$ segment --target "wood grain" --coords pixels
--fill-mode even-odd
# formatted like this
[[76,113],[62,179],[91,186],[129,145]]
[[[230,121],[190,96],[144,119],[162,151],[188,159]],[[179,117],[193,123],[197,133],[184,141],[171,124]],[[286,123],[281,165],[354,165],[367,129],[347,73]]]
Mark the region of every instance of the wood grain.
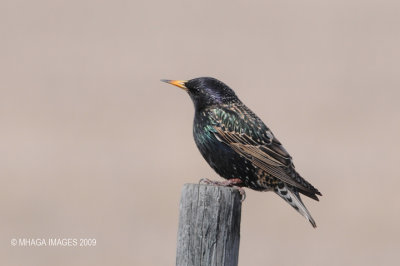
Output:
[[180,209],[176,263],[177,266],[197,266],[201,265],[230,266],[237,266],[239,249],[240,235],[241,205],[241,194],[234,188],[209,185],[189,184],[185,184],[182,190],[180,205]]

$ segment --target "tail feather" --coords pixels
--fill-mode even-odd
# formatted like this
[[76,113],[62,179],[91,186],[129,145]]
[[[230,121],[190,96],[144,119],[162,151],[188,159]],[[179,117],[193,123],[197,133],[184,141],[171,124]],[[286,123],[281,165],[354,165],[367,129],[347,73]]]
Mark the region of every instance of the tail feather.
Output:
[[302,201],[298,192],[293,189],[287,187],[286,185],[280,184],[280,185],[276,187],[274,191],[282,198],[288,203],[309,221],[314,228],[316,228],[316,224],[310,213],[305,206]]

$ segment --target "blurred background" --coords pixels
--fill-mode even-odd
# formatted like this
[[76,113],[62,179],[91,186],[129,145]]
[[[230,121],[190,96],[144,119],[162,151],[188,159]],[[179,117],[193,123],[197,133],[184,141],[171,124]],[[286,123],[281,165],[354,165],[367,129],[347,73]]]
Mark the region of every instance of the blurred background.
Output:
[[[3,265],[174,265],[180,193],[183,183],[197,183],[201,177],[219,179],[199,154],[192,137],[193,106],[186,92],[163,83],[159,79],[189,79],[201,76],[216,77],[231,86],[248,106],[261,117],[292,155],[298,171],[324,194],[319,202],[303,199],[319,226],[316,230],[287,204],[272,193],[247,191],[247,198],[243,205],[239,265],[398,265],[400,226],[399,166],[400,130],[400,5],[398,1],[173,1],[123,1],[1,0],[0,5],[0,214],[0,257]],[[10,245],[11,238],[96,238],[96,247],[14,247]]]

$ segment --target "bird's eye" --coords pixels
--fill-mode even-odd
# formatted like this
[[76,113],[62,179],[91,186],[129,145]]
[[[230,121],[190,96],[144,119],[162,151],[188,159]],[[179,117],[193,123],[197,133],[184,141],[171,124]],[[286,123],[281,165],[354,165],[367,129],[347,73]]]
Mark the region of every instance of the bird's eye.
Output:
[[200,90],[198,87],[192,87],[191,90],[192,93],[197,94],[201,91]]

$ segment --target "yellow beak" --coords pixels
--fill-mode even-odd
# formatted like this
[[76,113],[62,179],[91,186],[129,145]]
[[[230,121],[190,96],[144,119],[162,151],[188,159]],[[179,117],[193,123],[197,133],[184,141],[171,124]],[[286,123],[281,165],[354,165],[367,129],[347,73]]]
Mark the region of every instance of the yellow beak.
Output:
[[182,80],[169,80],[163,79],[160,81],[164,82],[174,85],[185,90],[186,91],[188,91],[188,89],[185,85],[185,83],[188,81]]

